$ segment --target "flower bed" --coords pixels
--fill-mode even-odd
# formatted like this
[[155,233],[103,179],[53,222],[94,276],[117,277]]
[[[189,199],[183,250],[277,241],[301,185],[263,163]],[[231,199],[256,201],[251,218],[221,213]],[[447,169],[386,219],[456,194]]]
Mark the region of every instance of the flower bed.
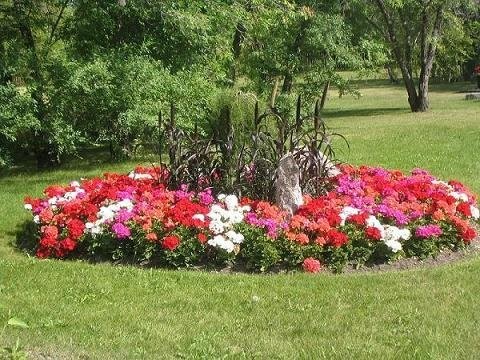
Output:
[[167,189],[159,168],[139,168],[127,175],[107,174],[103,177],[73,182],[67,186],[50,186],[44,190],[45,198],[25,198],[25,208],[32,212],[34,225],[32,235],[33,247],[38,258],[87,258],[97,260],[109,260],[178,268],[199,266],[210,267],[234,266],[249,271],[267,271],[273,269],[302,269],[308,272],[317,272],[326,267],[338,272],[347,264],[358,266],[392,261],[404,257],[424,258],[436,255],[445,249],[454,250],[462,248],[477,236],[472,224],[480,218],[475,195],[457,181],[442,182],[422,170],[415,170],[408,176],[398,171],[389,171],[382,168],[342,166],[340,175],[330,179],[331,190],[321,197],[304,196],[305,203],[292,217],[269,202],[243,198],[239,199],[234,195],[214,194],[211,189],[191,193],[186,185],[176,190]]

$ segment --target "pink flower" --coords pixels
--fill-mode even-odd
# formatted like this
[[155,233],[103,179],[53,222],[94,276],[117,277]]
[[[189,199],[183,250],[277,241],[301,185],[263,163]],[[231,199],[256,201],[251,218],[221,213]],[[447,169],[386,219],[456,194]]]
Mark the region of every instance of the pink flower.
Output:
[[431,224],[431,225],[420,226],[416,229],[415,234],[416,236],[420,238],[424,238],[437,237],[443,233],[441,227],[435,224]]
[[302,266],[305,272],[316,273],[320,271],[321,267],[321,263],[317,259],[310,257],[305,259],[304,260]]
[[114,232],[118,239],[124,239],[130,237],[131,233],[130,229],[126,226],[124,224],[116,222],[112,227],[113,232]]

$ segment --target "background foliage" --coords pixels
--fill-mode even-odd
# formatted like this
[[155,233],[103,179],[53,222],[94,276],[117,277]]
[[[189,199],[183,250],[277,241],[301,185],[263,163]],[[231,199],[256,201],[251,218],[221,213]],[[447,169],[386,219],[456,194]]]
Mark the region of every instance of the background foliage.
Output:
[[[32,158],[40,168],[54,166],[81,152],[84,147],[105,147],[113,160],[134,156],[137,150],[152,152],[158,150],[156,134],[159,113],[166,117],[175,103],[177,125],[192,129],[196,126],[205,134],[222,122],[222,112],[228,107],[239,139],[254,117],[254,104],[258,100],[262,109],[271,109],[286,113],[293,112],[297,96],[301,95],[306,108],[311,108],[320,97],[322,110],[333,86],[342,95],[347,93],[360,94],[342,71],[366,73],[387,69],[392,81],[398,81],[400,72],[390,44],[385,41],[383,25],[376,6],[353,0],[314,1],[310,0],[168,1],[159,2],[134,0],[119,1],[53,0],[0,0],[0,166],[5,167]],[[451,81],[472,77],[473,68],[479,61],[479,2],[460,0],[445,4],[442,36],[436,39],[437,54],[431,74],[436,78]],[[411,50],[411,72],[415,78],[420,71],[418,40],[419,19],[413,15],[409,1],[379,1],[410,20],[410,32],[398,28],[398,40]],[[438,0],[427,6],[441,6],[444,2]]]

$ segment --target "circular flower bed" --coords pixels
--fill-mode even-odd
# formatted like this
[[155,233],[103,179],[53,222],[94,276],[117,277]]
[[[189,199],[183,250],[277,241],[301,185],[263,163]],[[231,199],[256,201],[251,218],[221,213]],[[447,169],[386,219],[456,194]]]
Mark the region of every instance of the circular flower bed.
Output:
[[424,170],[415,170],[408,176],[398,171],[389,171],[382,168],[342,166],[340,174],[329,180],[330,191],[319,197],[304,196],[304,203],[292,217],[267,201],[238,198],[233,194],[214,194],[211,188],[192,193],[185,184],[176,190],[166,188],[163,174],[156,168],[139,168],[127,175],[107,174],[103,177],[71,182],[68,186],[53,185],[44,190],[45,198],[25,198],[25,208],[31,211],[33,216],[32,247],[39,258],[87,258],[95,260],[108,260],[177,268],[198,266],[215,268],[228,266],[249,271],[266,271],[274,269],[302,269],[307,272],[317,272],[326,267],[336,272],[341,271],[346,264],[358,266],[388,262],[404,257],[424,258],[437,255],[444,250],[458,250],[471,242],[476,236],[473,224],[480,216],[475,197],[465,186],[455,181],[445,182],[438,180]]

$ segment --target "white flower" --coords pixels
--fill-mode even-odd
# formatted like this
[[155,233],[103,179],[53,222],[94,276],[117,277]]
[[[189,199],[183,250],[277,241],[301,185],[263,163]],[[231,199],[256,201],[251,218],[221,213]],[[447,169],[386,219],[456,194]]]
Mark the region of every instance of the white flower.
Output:
[[345,225],[346,220],[349,216],[359,214],[360,212],[360,210],[356,208],[348,206],[347,206],[343,208],[339,214],[341,221],[340,225],[342,226]]
[[55,205],[57,202],[57,198],[55,197],[48,199],[48,204],[51,205]]
[[243,222],[244,218],[244,217],[243,213],[236,211],[231,211],[226,214],[226,218],[233,224],[237,224]]
[[205,220],[205,216],[202,214],[196,214],[192,216],[193,221],[194,220],[198,220],[202,222],[206,221]]
[[104,222],[113,219],[115,216],[115,212],[110,205],[109,207],[102,206],[97,214],[97,216],[101,222]]
[[391,250],[391,251],[395,253],[401,250],[402,250],[402,246],[400,242],[395,240],[387,240],[389,241],[385,241],[385,243]]
[[128,176],[133,179],[136,180],[150,179],[154,178],[149,174],[146,174],[136,173],[133,171],[131,172],[130,172]]
[[251,211],[251,207],[248,205],[244,205],[246,206],[242,206],[241,209],[243,212],[249,212]]
[[224,201],[227,208],[227,209],[231,211],[237,208],[238,206],[238,198],[234,195],[229,195],[225,197]]
[[385,236],[385,228],[375,216],[371,215],[367,218],[366,222],[366,226],[368,227],[372,227],[377,228],[380,232],[381,238],[384,238]]
[[224,250],[228,253],[230,253],[234,251],[235,247],[234,243],[232,241],[226,240],[220,246],[220,248]]
[[400,240],[407,240],[411,237],[411,233],[409,229],[401,229],[395,226],[385,225],[385,230],[384,235],[381,239],[386,243],[392,241],[397,242]]
[[448,189],[451,190],[453,190],[453,187],[446,182],[445,181],[437,180],[433,180],[431,183],[434,185],[442,185]]
[[473,219],[475,220],[479,220],[480,216],[480,210],[476,207],[472,205],[471,204],[470,208],[472,216]]
[[224,235],[226,235],[228,239],[230,239],[233,243],[238,244],[242,243],[244,240],[244,236],[240,233],[238,233],[232,230],[230,230]]
[[123,208],[128,210],[132,210],[134,206],[131,200],[129,199],[124,199],[117,203],[119,208]]
[[450,195],[456,199],[464,202],[468,202],[468,197],[465,193],[457,192],[453,191],[455,192],[451,192]]
[[221,222],[217,220],[212,220],[209,225],[209,229],[215,234],[220,234],[224,232],[225,228],[224,224]]
[[38,224],[40,223],[40,219],[39,215],[35,215],[33,218],[34,223]]
[[233,251],[235,247],[235,246],[232,241],[228,240],[227,241],[223,235],[217,235],[212,239],[208,240],[208,244],[214,247],[216,247],[224,250],[229,253]]
[[77,188],[80,187],[80,183],[77,181],[72,181],[71,183],[70,181],[70,186]]
[[95,235],[103,233],[103,229],[101,225],[102,224],[101,220],[97,220],[95,223],[89,222],[86,223],[84,233],[90,233],[93,235]]
[[62,200],[70,201],[71,200],[76,199],[77,195],[77,192],[67,192],[63,195],[63,199]]
[[30,204],[25,204],[24,207],[25,209],[31,211],[32,209],[32,205]]
[[411,236],[411,234],[410,230],[405,228],[406,229],[401,229],[400,232],[400,239],[405,240],[409,240]]
[[225,199],[226,197],[226,195],[224,194],[219,194],[217,197],[218,200],[221,201]]

